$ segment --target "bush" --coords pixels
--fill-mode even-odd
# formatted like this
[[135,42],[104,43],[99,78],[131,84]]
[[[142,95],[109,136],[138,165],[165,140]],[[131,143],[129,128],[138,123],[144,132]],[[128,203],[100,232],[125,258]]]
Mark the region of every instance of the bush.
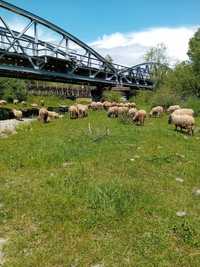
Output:
[[166,91],[162,90],[160,90],[156,92],[152,98],[151,103],[151,107],[160,106],[164,106],[162,107],[167,108],[172,105],[176,105],[176,104],[180,103],[181,99],[180,97],[172,93],[167,90]]
[[138,91],[136,95],[136,96],[131,97],[129,100],[129,102],[134,102],[138,105],[140,106],[140,105],[144,106],[149,105],[153,95],[153,92],[148,90],[144,91]]
[[26,89],[26,85],[24,81],[23,80],[15,79],[1,78],[0,83],[0,87],[1,97],[7,101],[9,102],[13,102],[14,99],[18,99],[19,101],[23,101],[27,99]]
[[116,102],[120,102],[122,97],[121,93],[116,91],[105,91],[103,94],[103,98],[105,101]]
[[186,102],[184,102],[183,106],[186,108],[190,108],[194,110],[195,114],[196,115],[200,115],[200,98],[193,96],[194,97],[189,97]]

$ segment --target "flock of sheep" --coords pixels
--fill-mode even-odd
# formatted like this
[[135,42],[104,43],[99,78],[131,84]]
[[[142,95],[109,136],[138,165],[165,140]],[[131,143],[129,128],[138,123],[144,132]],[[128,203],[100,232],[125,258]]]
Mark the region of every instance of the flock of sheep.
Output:
[[[70,119],[74,119],[83,118],[88,116],[88,110],[90,109],[94,111],[101,110],[107,110],[107,116],[111,118],[116,118],[121,116],[125,116],[138,125],[144,125],[145,120],[147,116],[152,117],[159,117],[163,115],[165,111],[162,106],[153,107],[149,114],[143,109],[138,110],[135,103],[131,103],[127,102],[125,103],[121,103],[105,101],[106,102],[92,102],[88,105],[79,104],[75,104],[69,107],[69,113]],[[168,122],[170,124],[174,124],[177,131],[179,127],[181,131],[184,129],[193,136],[195,124],[194,111],[188,108],[182,108],[178,105],[174,105],[169,107],[166,111],[169,115]],[[44,107],[44,102],[42,99],[41,104],[42,108],[39,109],[39,113],[38,120],[44,122],[44,123],[49,121],[63,117],[64,116],[57,113],[58,112],[49,111]],[[16,119],[22,120],[22,110],[13,109],[12,111]],[[7,102],[4,100],[0,100],[0,106],[5,105]],[[37,104],[33,103],[31,106],[35,108],[40,108]],[[13,103],[18,104],[19,100],[14,100]],[[26,102],[23,101],[23,104],[26,105]]]
[[[92,102],[88,105],[84,105],[78,104],[73,105],[69,107],[70,118],[73,119],[82,118],[88,116],[88,109],[95,110],[107,110],[107,116],[111,118],[116,118],[122,116],[126,116],[138,125],[144,125],[145,120],[147,116],[152,117],[159,117],[163,115],[165,111],[162,106],[153,107],[149,114],[144,110],[138,110],[135,103],[119,103],[106,101],[104,102]],[[188,108],[182,108],[178,105],[174,105],[169,107],[166,111],[169,115],[168,122],[170,124],[174,124],[177,131],[179,127],[181,131],[184,129],[190,134],[193,135],[194,131],[195,124],[194,111]]]

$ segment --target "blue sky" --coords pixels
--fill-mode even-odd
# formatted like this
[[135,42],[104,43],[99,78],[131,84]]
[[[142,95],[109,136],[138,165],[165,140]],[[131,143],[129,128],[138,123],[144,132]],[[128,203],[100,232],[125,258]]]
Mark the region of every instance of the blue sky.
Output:
[[28,10],[52,21],[83,40],[88,42],[92,41],[105,34],[111,34],[115,32],[128,32],[137,31],[153,27],[171,27],[197,25],[200,20],[200,0],[149,0],[126,0],[122,1],[114,0],[61,0],[54,1],[44,0],[8,0],[8,2],[12,3]]
[[[169,58],[172,64],[187,59],[188,42],[200,25],[200,0],[139,0],[126,0],[122,1],[114,0],[59,0],[55,1],[49,0],[6,0],[9,2],[27,10],[56,24],[77,37],[91,46],[103,56],[110,54],[116,63],[127,65],[132,65],[140,63],[144,60],[144,55],[149,48],[161,43],[166,45]],[[11,22],[18,30],[21,22],[17,20]]]

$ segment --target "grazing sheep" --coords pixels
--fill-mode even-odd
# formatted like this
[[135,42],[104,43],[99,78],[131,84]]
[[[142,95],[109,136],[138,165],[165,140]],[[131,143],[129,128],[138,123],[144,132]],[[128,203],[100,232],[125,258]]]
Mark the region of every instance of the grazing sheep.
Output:
[[104,101],[106,102],[103,102],[103,106],[105,110],[108,110],[112,105],[112,103],[108,101]]
[[76,106],[78,110],[78,117],[83,118],[83,117],[87,117],[88,115],[88,106],[87,105],[77,104],[77,106]]
[[70,120],[71,119],[77,119],[78,117],[78,110],[77,106],[73,105],[69,107]]
[[132,102],[133,103],[128,103],[130,109],[131,108],[136,108],[136,103]]
[[97,108],[97,110],[102,110],[103,108],[103,104],[101,102],[97,102],[96,104]]
[[116,105],[115,107],[111,107],[108,109],[107,116],[110,117],[114,118],[118,117],[118,109],[119,109]]
[[160,117],[161,115],[164,111],[163,107],[162,106],[158,106],[153,108],[152,109],[149,114],[150,117],[155,116],[156,117]]
[[146,114],[147,114],[145,110],[141,110],[137,111],[133,119],[133,121],[137,123],[137,125],[144,125],[145,117],[146,119]]
[[43,121],[41,122],[47,123],[49,114],[49,111],[45,108],[41,108],[39,111],[39,113],[38,120]]
[[97,110],[98,109],[97,102],[90,102],[92,103],[88,106],[93,110]]
[[195,120],[192,116],[188,115],[178,115],[174,113],[170,115],[168,121],[169,124],[174,124],[175,126],[176,131],[178,128],[179,127],[182,132],[182,129],[185,129],[189,132],[187,133],[193,135],[194,132]]
[[181,115],[185,115],[194,116],[194,111],[192,109],[184,108],[183,109],[179,109],[174,111],[172,114]]
[[130,108],[128,112],[129,117],[132,118],[134,117],[137,111],[137,109],[135,108]]
[[12,111],[14,115],[15,119],[19,120],[20,122],[22,119],[22,111],[14,109]]
[[4,100],[0,100],[0,106],[6,105],[7,103],[8,102]]
[[129,110],[128,107],[119,107],[118,110],[118,115],[123,115],[127,114]]
[[173,113],[176,109],[177,110],[182,108],[178,105],[173,105],[171,106],[167,109],[168,114],[169,113]]
[[52,111],[48,111],[48,120],[58,119],[59,118],[59,114],[56,112]]
[[14,99],[13,102],[13,104],[17,105],[19,102],[19,100],[18,99]]

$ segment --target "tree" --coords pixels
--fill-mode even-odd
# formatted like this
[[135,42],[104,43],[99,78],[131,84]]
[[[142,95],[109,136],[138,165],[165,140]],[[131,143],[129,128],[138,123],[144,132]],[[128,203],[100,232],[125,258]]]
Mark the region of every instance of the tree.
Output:
[[193,68],[196,73],[196,74],[200,75],[200,28],[199,28],[192,38],[191,38],[189,42],[189,46],[188,55],[192,63]]
[[156,47],[152,47],[148,50],[144,56],[144,60],[150,62],[154,62],[158,64],[167,65],[169,64],[169,62],[167,54],[167,47],[162,43],[159,44],[158,43]]
[[152,81],[153,79],[155,87],[154,85],[155,90],[159,88],[162,84],[165,78],[168,68],[169,62],[167,54],[167,48],[163,43],[159,44],[155,47],[152,47],[148,50],[144,56],[144,60],[148,62],[152,62],[157,63],[152,67],[151,72],[151,79]]
[[9,102],[13,102],[14,99],[18,99],[20,101],[26,100],[26,84],[23,80],[17,79],[4,78],[0,78],[0,97],[8,101]]

